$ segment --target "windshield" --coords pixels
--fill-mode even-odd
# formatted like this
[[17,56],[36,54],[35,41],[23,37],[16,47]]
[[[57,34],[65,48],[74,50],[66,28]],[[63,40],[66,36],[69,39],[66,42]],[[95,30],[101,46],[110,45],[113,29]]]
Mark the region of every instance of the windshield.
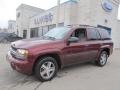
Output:
[[62,27],[58,27],[60,28],[56,28],[52,29],[45,34],[44,37],[48,37],[52,39],[63,39],[70,29],[71,28]]

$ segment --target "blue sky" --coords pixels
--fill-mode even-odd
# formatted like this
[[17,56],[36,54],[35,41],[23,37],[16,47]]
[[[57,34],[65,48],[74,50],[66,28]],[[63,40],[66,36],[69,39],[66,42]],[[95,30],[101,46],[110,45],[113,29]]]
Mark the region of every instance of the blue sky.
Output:
[[[22,3],[37,7],[44,9],[48,9],[56,5],[57,4],[57,0],[0,0],[0,13],[1,11],[0,16],[0,27],[5,28],[3,27],[7,27],[7,21],[10,20],[15,20],[16,18],[16,8]],[[61,2],[64,2],[69,0],[61,0]],[[119,19],[120,17],[120,12],[119,14]]]

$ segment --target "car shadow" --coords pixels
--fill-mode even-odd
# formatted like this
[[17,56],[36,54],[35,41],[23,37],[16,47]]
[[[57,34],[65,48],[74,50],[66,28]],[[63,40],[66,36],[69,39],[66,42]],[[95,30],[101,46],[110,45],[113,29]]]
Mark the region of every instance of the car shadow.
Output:
[[57,77],[61,78],[67,75],[67,73],[72,73],[74,71],[82,71],[90,68],[97,67],[93,62],[85,62],[87,63],[83,63],[72,65],[67,66],[58,71],[58,73]]

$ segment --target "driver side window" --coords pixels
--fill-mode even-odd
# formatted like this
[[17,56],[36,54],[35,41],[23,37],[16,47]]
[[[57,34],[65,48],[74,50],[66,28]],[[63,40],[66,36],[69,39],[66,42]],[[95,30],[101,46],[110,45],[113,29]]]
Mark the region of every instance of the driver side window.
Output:
[[86,29],[82,28],[79,28],[75,30],[71,36],[71,37],[75,37],[79,38],[79,41],[85,41],[86,39]]

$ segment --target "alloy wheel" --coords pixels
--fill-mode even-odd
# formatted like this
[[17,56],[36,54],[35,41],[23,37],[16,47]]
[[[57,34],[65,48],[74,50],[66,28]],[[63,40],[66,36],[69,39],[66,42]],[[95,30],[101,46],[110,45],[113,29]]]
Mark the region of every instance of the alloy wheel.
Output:
[[55,66],[53,62],[48,61],[44,63],[43,63],[41,67],[40,68],[40,74],[43,79],[48,79],[52,77],[54,75],[55,71]]
[[101,65],[105,65],[107,61],[107,57],[106,53],[102,53],[100,57],[100,63]]

